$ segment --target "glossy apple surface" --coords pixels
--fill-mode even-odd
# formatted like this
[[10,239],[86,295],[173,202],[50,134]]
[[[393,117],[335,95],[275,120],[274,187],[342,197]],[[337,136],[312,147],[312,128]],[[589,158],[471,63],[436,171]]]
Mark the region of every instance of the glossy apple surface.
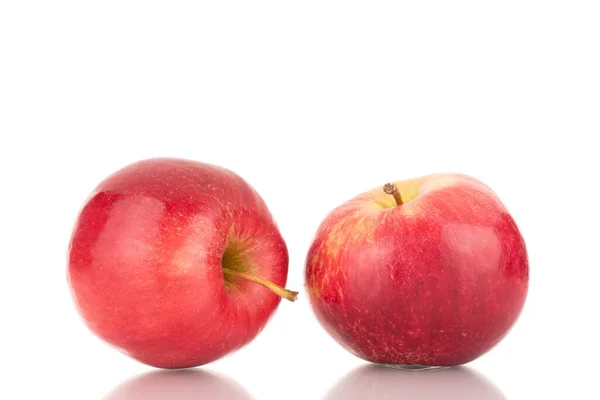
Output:
[[487,186],[474,178],[457,174],[436,174],[395,183],[403,203],[399,206],[394,197],[379,187],[357,196],[331,212],[321,224],[307,256],[305,276],[311,304],[319,321],[333,338],[356,356],[377,363],[401,365],[450,366],[464,364],[487,352],[505,336],[520,315],[527,295],[529,270],[526,246],[515,222],[495,193]]
[[69,251],[68,279],[77,308],[92,331],[106,342],[143,363],[161,368],[181,368],[202,365],[217,359],[247,344],[261,331],[281,300],[279,296],[255,282],[224,273],[225,269],[261,278],[275,285],[285,286],[288,267],[287,248],[267,207],[255,190],[239,176],[221,167],[180,159],[150,159],[134,163],[114,173],[98,185],[81,211],[72,234]]

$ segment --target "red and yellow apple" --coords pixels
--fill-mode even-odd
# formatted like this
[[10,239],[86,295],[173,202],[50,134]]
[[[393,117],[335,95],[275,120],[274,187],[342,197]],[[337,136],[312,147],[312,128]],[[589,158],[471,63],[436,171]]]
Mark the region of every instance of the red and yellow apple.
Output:
[[68,266],[68,279],[76,306],[88,327],[103,340],[142,363],[163,368],[182,368],[202,365],[224,356],[250,342],[263,328],[277,307],[282,297],[294,301],[297,294],[283,288],[287,280],[288,266],[287,247],[264,201],[250,185],[233,172],[217,166],[181,159],[158,158],[136,162],[112,174],[96,187],[78,216],[70,243]]
[[414,179],[390,183],[359,195],[332,211],[321,224],[308,253],[305,272],[306,285],[312,307],[319,321],[330,335],[346,349],[358,357],[376,363],[413,366],[452,366],[467,363],[487,352],[507,334],[520,315],[527,295],[529,270],[525,243],[515,222],[496,194],[486,185],[477,179],[459,174],[434,174]]

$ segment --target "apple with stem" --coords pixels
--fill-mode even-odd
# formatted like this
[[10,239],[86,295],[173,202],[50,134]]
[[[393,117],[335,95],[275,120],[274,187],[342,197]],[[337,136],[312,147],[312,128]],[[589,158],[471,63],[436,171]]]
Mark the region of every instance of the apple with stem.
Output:
[[475,178],[460,174],[433,174],[414,179],[390,183],[359,195],[333,210],[320,225],[307,256],[305,274],[306,286],[312,307],[320,323],[333,338],[354,355],[371,362],[411,367],[452,366],[467,363],[487,352],[507,334],[520,315],[527,295],[529,270],[526,246],[517,225],[497,195],[486,185]]
[[68,265],[68,280],[75,303],[87,326],[104,341],[142,363],[161,368],[182,368],[198,366],[218,359],[250,342],[263,328],[283,298],[295,302],[297,293],[284,288],[288,271],[288,254],[286,245],[264,201],[254,189],[238,175],[221,167],[189,160],[169,158],[156,158],[136,162],[112,174],[96,187],[78,216],[70,241]]

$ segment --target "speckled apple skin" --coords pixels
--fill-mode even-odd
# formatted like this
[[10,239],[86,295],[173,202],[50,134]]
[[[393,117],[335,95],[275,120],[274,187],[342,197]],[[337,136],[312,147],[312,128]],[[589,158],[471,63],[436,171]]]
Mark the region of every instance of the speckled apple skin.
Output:
[[345,348],[355,355],[371,362],[400,365],[453,366],[470,362],[490,350],[506,335],[522,311],[528,290],[529,265],[525,243],[513,219],[496,195],[489,187],[474,178],[457,174],[435,174],[408,181],[396,182],[404,198],[410,200],[399,206],[379,187],[358,196],[332,211],[321,224],[307,256],[305,275],[307,289],[314,312],[326,331]]
[[181,368],[197,366],[213,361],[247,344],[261,331],[280,302],[280,297],[259,285],[240,279],[234,291],[226,289],[220,262],[226,245],[231,240],[243,240],[256,273],[281,286],[285,286],[288,269],[288,254],[286,246],[270,213],[261,197],[241,177],[221,167],[187,160],[165,158],[144,160],[130,165],[113,174],[96,187],[79,215],[70,242],[68,268],[68,279],[76,305],[88,327],[103,340],[142,363],[163,368]]

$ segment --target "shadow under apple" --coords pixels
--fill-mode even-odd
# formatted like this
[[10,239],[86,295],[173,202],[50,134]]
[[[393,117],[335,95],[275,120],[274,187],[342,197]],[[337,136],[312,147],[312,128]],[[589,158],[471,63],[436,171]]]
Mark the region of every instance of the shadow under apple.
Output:
[[176,371],[155,371],[142,374],[124,382],[111,391],[103,400],[188,400],[209,399],[232,400],[252,400],[251,396],[236,382],[228,378],[216,374],[198,370],[178,370]]
[[333,387],[324,400],[396,400],[400,399],[423,400],[465,400],[507,400],[496,386],[480,374],[467,367],[460,367],[423,371],[405,371],[379,365],[366,365],[353,370],[344,377]]

